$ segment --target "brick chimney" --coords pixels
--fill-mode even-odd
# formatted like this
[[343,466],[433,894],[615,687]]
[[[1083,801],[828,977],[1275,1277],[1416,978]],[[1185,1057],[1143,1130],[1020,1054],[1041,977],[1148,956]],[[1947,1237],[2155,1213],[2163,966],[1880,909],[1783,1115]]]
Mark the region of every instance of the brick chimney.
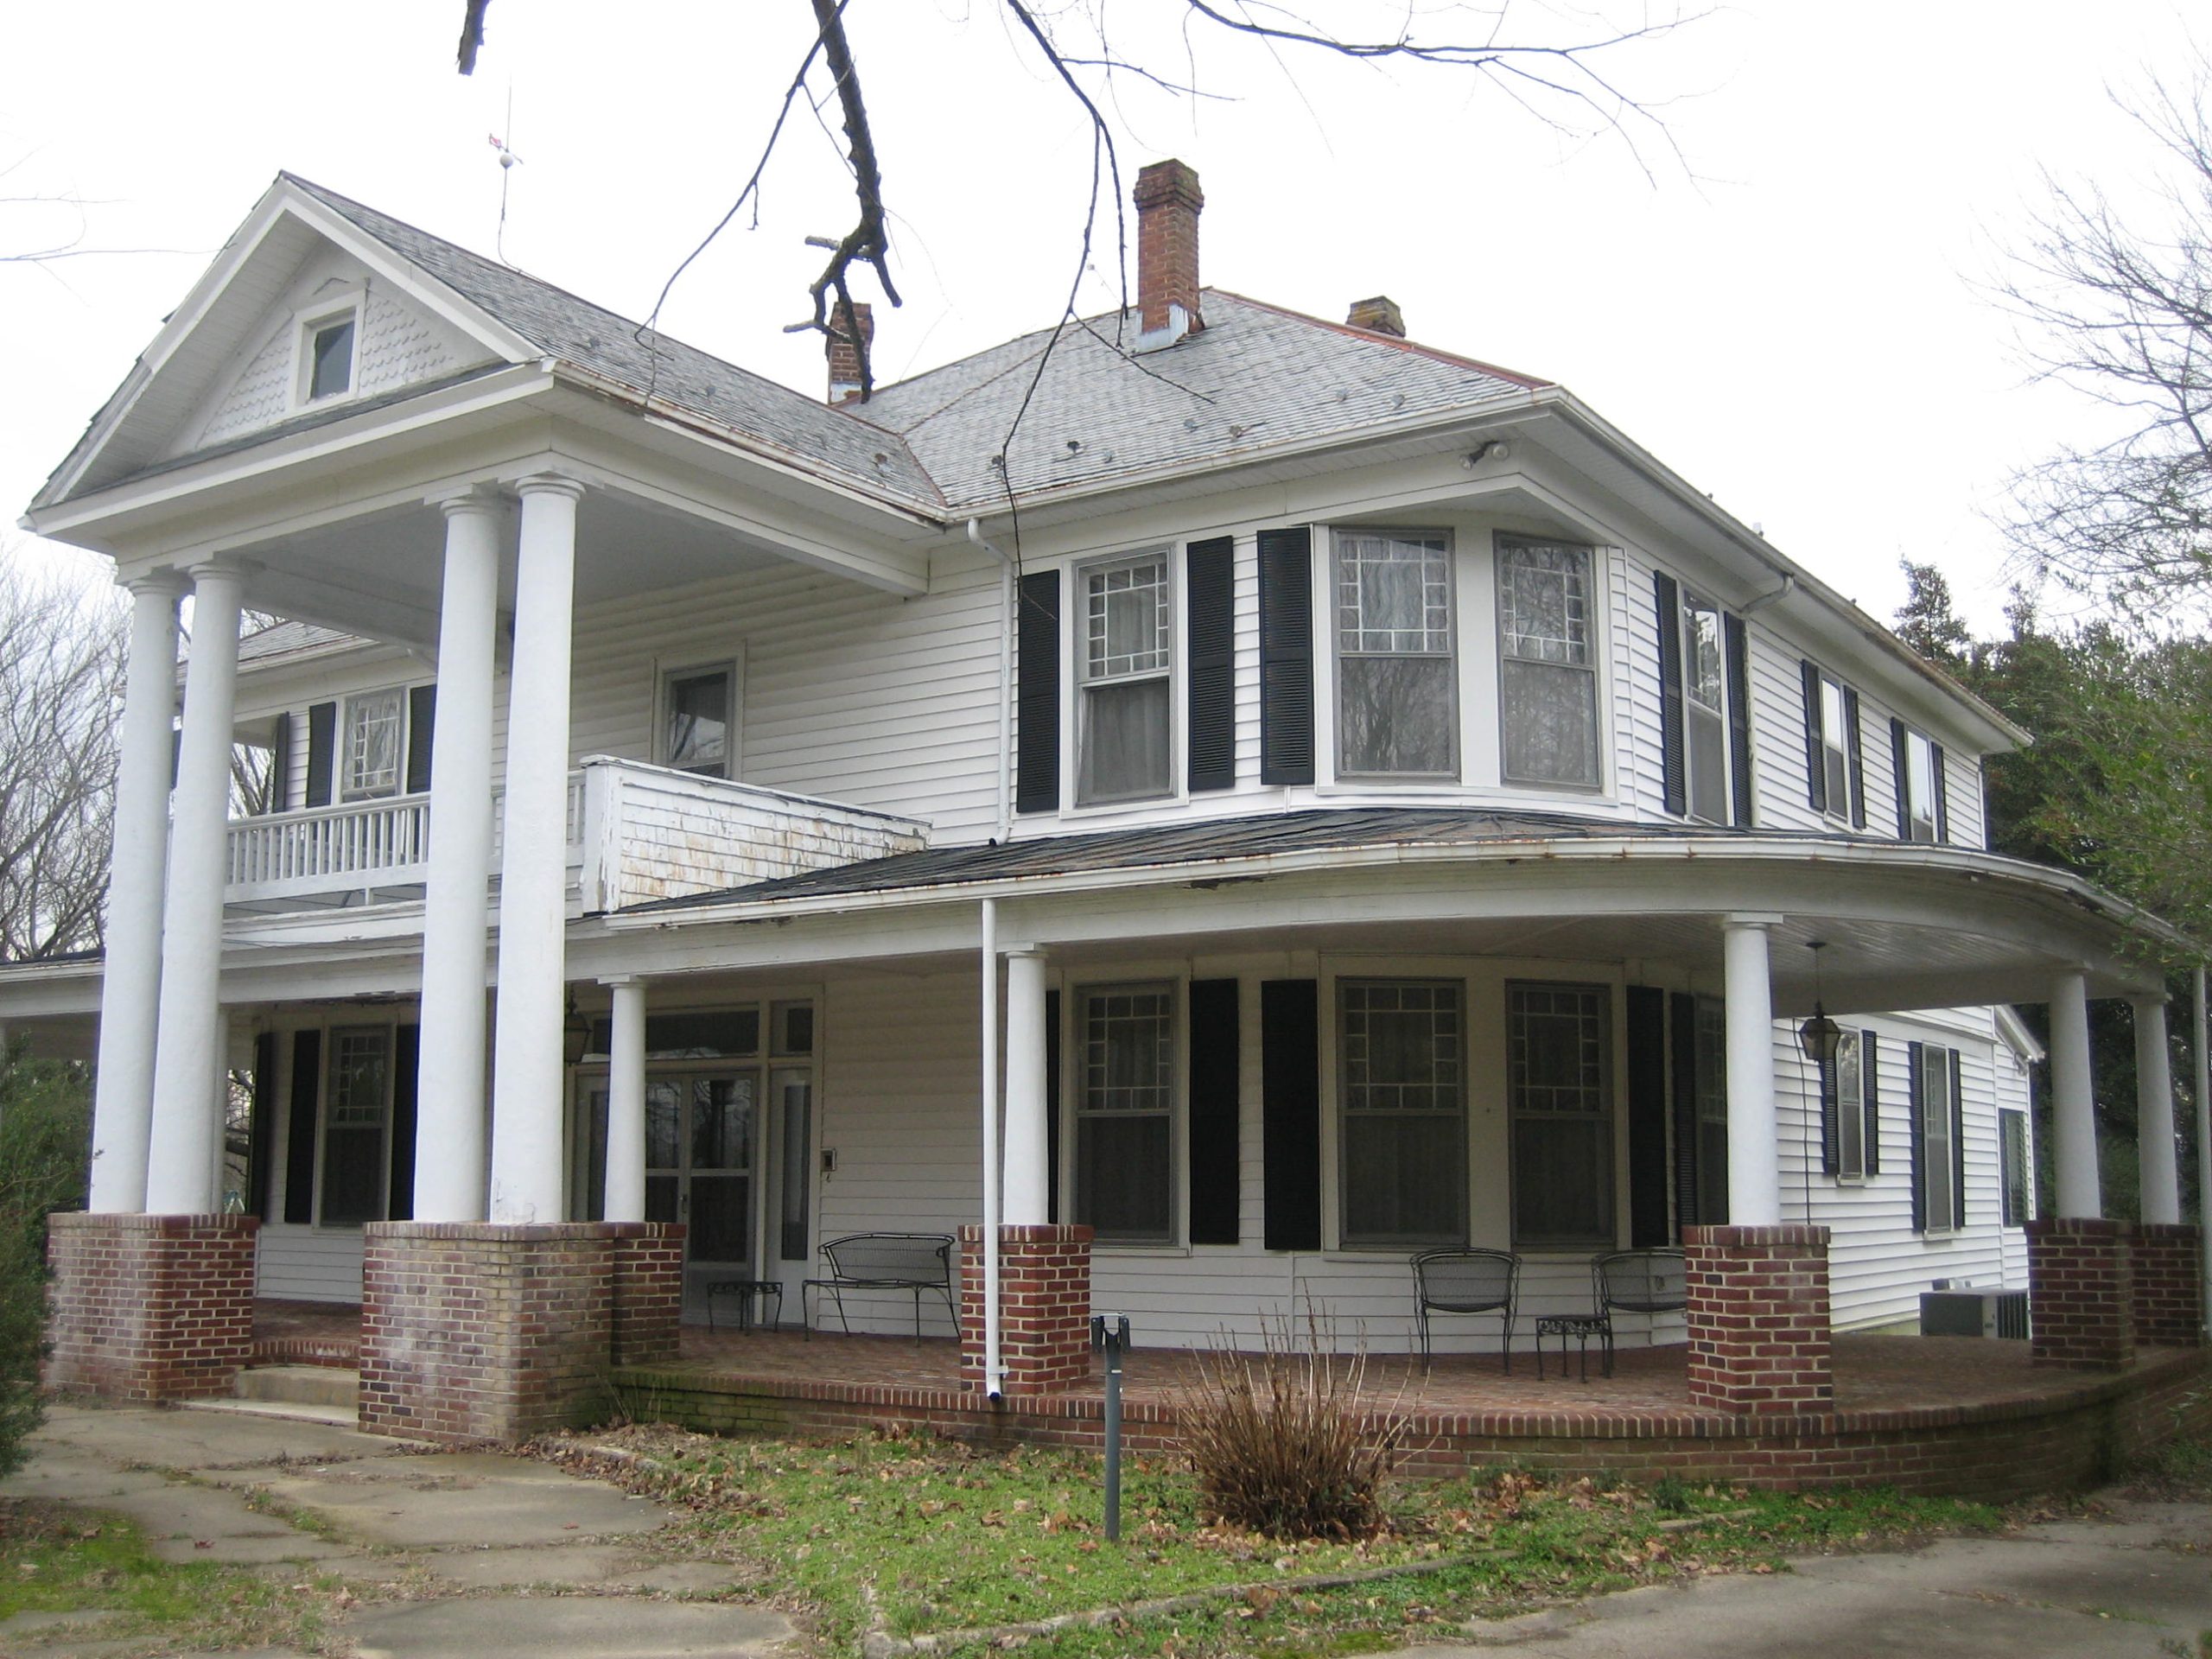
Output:
[[[846,320],[833,302],[830,318],[832,333],[827,337],[828,402],[834,405],[855,399],[861,391],[861,353],[846,331]],[[874,331],[871,308],[868,302],[854,302],[851,306],[851,326],[856,331],[861,346],[872,343]]]
[[1205,203],[1197,173],[1177,159],[1150,164],[1140,172],[1133,193],[1139,221],[1138,283],[1141,345],[1165,345],[1204,328],[1199,305],[1198,218]]
[[1402,314],[1396,303],[1387,296],[1378,296],[1352,302],[1347,318],[1347,326],[1398,338],[1405,337],[1406,331]]

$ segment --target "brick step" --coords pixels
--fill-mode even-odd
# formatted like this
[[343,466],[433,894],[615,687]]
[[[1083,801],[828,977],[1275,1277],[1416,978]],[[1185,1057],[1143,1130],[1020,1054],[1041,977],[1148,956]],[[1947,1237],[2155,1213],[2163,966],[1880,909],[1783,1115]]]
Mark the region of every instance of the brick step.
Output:
[[287,1363],[250,1367],[238,1371],[232,1393],[238,1400],[302,1405],[351,1410],[358,1408],[359,1371],[326,1364]]

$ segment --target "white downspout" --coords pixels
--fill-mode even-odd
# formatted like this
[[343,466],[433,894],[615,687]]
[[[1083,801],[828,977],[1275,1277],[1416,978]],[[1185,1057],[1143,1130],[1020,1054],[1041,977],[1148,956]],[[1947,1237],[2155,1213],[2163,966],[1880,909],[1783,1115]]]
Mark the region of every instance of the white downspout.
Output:
[[1013,644],[1015,627],[1015,576],[1014,561],[982,535],[978,518],[969,518],[965,530],[969,542],[998,559],[1001,569],[1000,608],[997,791],[997,840],[1002,844],[1011,838],[1013,811],[1011,772],[1012,745]]
[[2212,1325],[2212,1046],[2208,1046],[2209,1027],[2206,969],[2199,965],[2193,975],[2196,1108],[2198,1166],[2200,1245],[2203,1256],[2202,1281],[2207,1323]]
[[981,937],[982,976],[982,1246],[984,1323],[983,1381],[988,1397],[995,1403],[1002,1395],[1003,1374],[1001,1354],[1000,1165],[998,1110],[999,1039],[995,900],[982,900]]

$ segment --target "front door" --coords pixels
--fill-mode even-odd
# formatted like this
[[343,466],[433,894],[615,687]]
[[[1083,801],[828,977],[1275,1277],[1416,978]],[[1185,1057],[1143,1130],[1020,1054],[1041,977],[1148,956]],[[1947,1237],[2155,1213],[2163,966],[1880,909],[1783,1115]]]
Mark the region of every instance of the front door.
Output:
[[683,1222],[688,1227],[685,1303],[687,1315],[704,1314],[706,1287],[721,1281],[753,1278],[754,1159],[760,1141],[757,1071],[660,1072],[649,1067],[645,1089],[646,1168],[646,1219],[659,1222]]

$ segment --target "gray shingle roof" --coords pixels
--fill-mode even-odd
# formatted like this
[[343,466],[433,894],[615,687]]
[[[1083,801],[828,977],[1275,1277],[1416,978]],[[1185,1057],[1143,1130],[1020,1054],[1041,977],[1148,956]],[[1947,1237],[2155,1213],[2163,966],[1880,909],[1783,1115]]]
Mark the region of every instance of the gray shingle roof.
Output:
[[[1744,836],[1746,832],[1711,826],[1641,823],[1545,813],[1452,808],[1333,808],[1052,836],[993,844],[952,846],[881,857],[727,889],[626,906],[629,914],[682,911],[734,903],[914,890],[1033,877],[1237,860],[1283,854],[1390,847],[1472,845],[1511,841],[1702,838]],[[1862,839],[1835,832],[1762,830],[1760,838],[1802,840],[1812,843]]]
[[542,351],[660,404],[687,409],[735,433],[842,474],[849,480],[934,513],[942,505],[931,479],[903,442],[890,432],[662,334],[640,340],[639,324],[548,283],[487,259],[300,177],[286,174],[295,186],[439,280]]
[[1118,332],[1114,314],[1062,330],[1039,381],[1037,366],[1053,335],[1043,330],[878,391],[867,406],[867,417],[903,435],[955,510],[987,510],[1005,505],[1005,486],[992,465],[1027,398],[1008,463],[1017,495],[1105,482],[1179,463],[1224,462],[1287,444],[1354,435],[1380,426],[1516,400],[1547,383],[1394,338],[1325,322],[1211,288],[1201,302],[1206,327],[1168,348],[1128,356],[1136,332],[1132,315]]

